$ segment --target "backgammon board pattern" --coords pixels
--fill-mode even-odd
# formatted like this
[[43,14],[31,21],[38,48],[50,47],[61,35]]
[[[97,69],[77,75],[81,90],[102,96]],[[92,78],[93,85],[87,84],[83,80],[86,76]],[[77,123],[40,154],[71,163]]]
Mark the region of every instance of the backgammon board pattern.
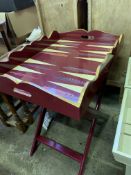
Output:
[[[72,32],[62,33],[53,32],[50,38],[44,37],[39,41],[33,42],[32,44],[28,45],[21,51],[12,52],[9,57],[9,61],[0,63],[0,82],[2,86],[0,84],[0,91],[6,93],[10,95],[14,95],[16,93],[31,99],[32,93],[28,93],[29,89],[24,89],[19,88],[22,83],[23,86],[28,85],[28,87],[32,87],[35,92],[37,88],[42,93],[42,92],[46,93],[46,97],[50,96],[54,98],[59,99],[65,103],[80,109],[84,95],[88,88],[91,82],[95,82],[99,78],[101,71],[105,69],[108,64],[111,60],[109,55],[114,54],[116,49],[120,43],[122,37],[98,31],[94,31],[88,32],[84,30],[77,30]],[[8,86],[11,82],[11,87]],[[48,101],[48,97],[46,100]],[[42,97],[45,98],[45,96]]]

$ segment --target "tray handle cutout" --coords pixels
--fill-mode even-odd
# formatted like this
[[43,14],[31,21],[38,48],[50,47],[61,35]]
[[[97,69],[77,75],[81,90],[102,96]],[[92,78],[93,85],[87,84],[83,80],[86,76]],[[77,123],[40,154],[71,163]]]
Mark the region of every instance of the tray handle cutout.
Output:
[[32,97],[32,94],[24,90],[16,88],[13,89],[14,92],[28,97]]

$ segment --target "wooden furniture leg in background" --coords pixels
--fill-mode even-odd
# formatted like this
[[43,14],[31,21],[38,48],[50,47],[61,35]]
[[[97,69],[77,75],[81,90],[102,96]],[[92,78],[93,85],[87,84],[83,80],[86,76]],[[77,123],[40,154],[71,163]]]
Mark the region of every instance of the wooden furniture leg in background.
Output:
[[96,101],[96,105],[95,109],[98,111],[99,111],[101,104],[102,99],[105,87],[106,85],[107,79],[106,77],[99,91],[98,92],[97,100]]
[[26,102],[21,100],[22,105],[23,107],[25,119],[24,117],[24,123],[26,123],[28,125],[32,124],[34,121],[33,115],[31,111],[30,113],[29,107],[28,109]]
[[27,127],[24,123],[20,118],[17,113],[15,108],[11,102],[9,100],[6,95],[2,94],[1,95],[1,96],[3,100],[13,115],[14,118],[16,122],[16,127],[23,132],[25,132],[27,129]]
[[8,117],[2,109],[0,106],[0,119],[2,123],[6,126],[10,126],[10,125],[6,123],[8,119]]
[[1,25],[0,23],[0,31],[2,35],[3,39],[8,50],[9,52],[11,50],[11,46],[8,36],[7,36],[6,23],[2,23]]

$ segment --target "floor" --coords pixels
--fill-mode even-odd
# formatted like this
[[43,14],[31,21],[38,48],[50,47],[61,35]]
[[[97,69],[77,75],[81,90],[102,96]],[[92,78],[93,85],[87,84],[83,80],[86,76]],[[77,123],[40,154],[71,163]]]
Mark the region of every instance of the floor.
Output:
[[[13,128],[7,128],[0,124],[0,175],[63,175],[77,175],[79,169],[79,165],[74,161],[47,147],[42,145],[38,149],[38,150],[33,157],[29,157],[29,152],[31,145],[33,137],[34,132],[36,127],[37,119],[35,122],[28,130],[25,134],[20,133],[17,129]],[[114,159],[112,153],[112,149],[118,117],[120,108],[118,93],[111,89],[107,89],[102,102],[101,110],[106,116],[108,115],[106,123],[102,125],[97,124],[90,151],[86,164],[85,175],[124,175],[125,167],[121,164],[117,163]],[[69,119],[66,117],[56,117],[55,121],[53,121],[50,127],[47,135],[51,138],[54,138],[61,143],[62,143],[81,152],[83,151],[87,135],[89,128],[89,122],[86,120],[82,120],[81,122],[77,122]],[[0,41],[0,56],[6,52],[6,48],[4,46]],[[35,114],[36,119],[39,114]]]

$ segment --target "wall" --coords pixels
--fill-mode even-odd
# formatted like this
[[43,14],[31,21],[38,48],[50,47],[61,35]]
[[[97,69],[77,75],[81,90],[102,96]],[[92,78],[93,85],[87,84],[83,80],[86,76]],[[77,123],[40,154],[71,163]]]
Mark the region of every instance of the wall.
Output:
[[62,32],[74,30],[78,28],[77,19],[77,0],[71,0],[73,1],[67,0],[47,0],[38,0],[38,4],[36,4],[37,8],[38,11],[40,12],[39,17],[40,19],[41,17],[41,25],[43,26],[45,34],[49,36],[54,30],[59,31],[57,32]]
[[110,82],[119,86],[123,85],[124,83],[125,72],[127,68],[127,64],[129,56],[131,52],[131,19],[130,15],[131,11],[131,0],[88,0],[89,6],[89,28],[91,29],[95,29],[102,30],[108,32],[114,33],[115,34],[119,34],[123,33],[124,35],[124,45],[120,52],[118,57],[116,61],[114,63],[111,70],[109,78]]

